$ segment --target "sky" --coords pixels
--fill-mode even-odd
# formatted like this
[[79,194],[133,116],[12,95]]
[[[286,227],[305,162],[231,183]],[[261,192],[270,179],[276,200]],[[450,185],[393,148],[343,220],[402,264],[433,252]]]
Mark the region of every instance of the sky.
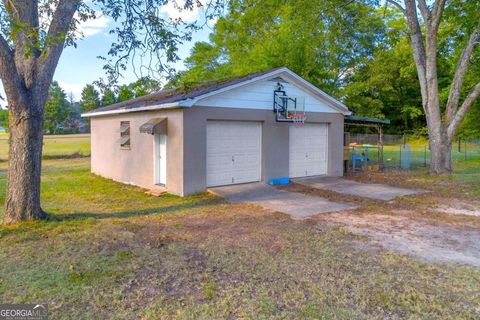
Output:
[[[115,40],[115,36],[109,35],[108,32],[114,24],[112,20],[106,17],[102,16],[94,20],[90,20],[81,24],[80,28],[84,36],[77,44],[77,48],[71,47],[65,48],[58,64],[54,78],[64,90],[68,94],[72,93],[76,101],[80,99],[82,88],[87,84],[97,80],[101,77],[106,78],[103,68],[104,62],[97,58],[99,56],[106,56],[111,43]],[[173,65],[178,70],[184,69],[183,59],[189,56],[190,51],[196,41],[208,41],[208,37],[215,22],[211,20],[203,29],[195,33],[191,41],[180,46],[177,53],[182,60]],[[204,14],[201,9],[197,9],[179,12],[172,4],[170,4],[161,8],[161,13],[168,17],[175,18],[181,17],[183,21],[188,22],[200,21],[204,20]],[[122,78],[118,80],[120,84],[129,83],[134,81],[138,78],[133,71],[133,67],[129,67],[125,72],[122,72]],[[0,95],[5,97],[2,85],[0,81]],[[6,102],[0,100],[0,106],[4,106]]]

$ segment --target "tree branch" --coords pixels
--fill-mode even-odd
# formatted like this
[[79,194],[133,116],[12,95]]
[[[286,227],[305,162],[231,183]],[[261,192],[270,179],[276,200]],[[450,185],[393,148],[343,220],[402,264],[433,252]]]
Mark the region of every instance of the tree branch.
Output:
[[14,44],[15,50],[13,50],[16,68],[19,74],[23,79],[26,86],[31,87],[35,81],[34,76],[34,66],[39,54],[39,50],[37,46],[38,42],[38,29],[39,25],[38,6],[38,1],[24,0],[18,0],[14,2],[10,1],[8,9],[12,22],[12,37],[14,40]]
[[[0,34],[0,57],[2,58],[12,54],[12,50],[11,50],[9,45],[5,38]],[[0,66],[1,68],[1,64]]]
[[12,71],[15,70],[15,65],[13,56],[13,52],[4,37],[0,34],[0,77],[3,81],[3,83],[6,83],[6,80],[10,78]]
[[446,3],[447,0],[436,0],[433,7],[432,12],[432,22],[436,29],[438,30],[438,29],[440,22]]
[[410,31],[410,39],[413,50],[413,54],[416,66],[421,89],[422,98],[424,111],[427,112],[428,90],[427,86],[426,65],[426,56],[425,49],[423,41],[423,37],[418,17],[415,0],[405,0],[405,13]]
[[452,138],[456,131],[458,127],[464,118],[466,114],[476,100],[476,99],[480,97],[480,81],[472,90],[468,95],[462,104],[462,105],[458,111],[453,118],[447,130],[448,137]]
[[399,9],[405,16],[406,14],[405,8],[404,8],[397,2],[393,0],[386,0],[388,4],[389,3],[393,5]]
[[81,0],[60,0],[54,14],[47,34],[45,47],[39,60],[37,65],[39,77],[38,82],[38,90],[43,91],[47,91],[54,74],[55,70],[64,47],[66,37],[72,22],[74,15],[77,10]]
[[6,98],[13,97],[17,97],[22,100],[23,96],[21,91],[24,87],[24,83],[18,73],[15,63],[14,58],[14,54],[8,43],[2,35],[0,35],[0,78],[3,82],[6,95]]
[[431,12],[427,5],[426,0],[418,0],[418,6],[425,21],[426,22],[431,20]]
[[468,65],[472,55],[474,49],[477,43],[480,39],[480,32],[476,29],[471,35],[464,49],[457,65],[447,101],[446,112],[446,123],[447,125],[451,122],[452,118],[457,110],[460,97],[460,93],[464,80],[465,75],[468,69]]

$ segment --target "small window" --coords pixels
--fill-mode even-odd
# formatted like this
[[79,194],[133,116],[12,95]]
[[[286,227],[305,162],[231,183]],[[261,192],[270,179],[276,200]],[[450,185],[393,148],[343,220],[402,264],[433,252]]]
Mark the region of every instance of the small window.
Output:
[[131,147],[130,132],[130,121],[121,121],[120,124],[120,143],[121,149],[128,149],[128,151]]

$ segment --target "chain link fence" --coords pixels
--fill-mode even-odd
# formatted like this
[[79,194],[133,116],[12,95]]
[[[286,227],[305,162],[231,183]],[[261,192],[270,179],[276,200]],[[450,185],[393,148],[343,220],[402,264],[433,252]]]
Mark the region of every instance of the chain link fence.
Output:
[[[346,160],[346,169],[351,172],[355,172],[367,170],[394,169],[408,169],[422,167],[427,167],[430,165],[431,155],[428,138],[408,135],[383,135],[383,148],[378,134],[350,134],[346,139],[345,155],[344,160]],[[480,159],[480,139],[457,139],[452,146],[452,161],[464,161],[470,159]]]

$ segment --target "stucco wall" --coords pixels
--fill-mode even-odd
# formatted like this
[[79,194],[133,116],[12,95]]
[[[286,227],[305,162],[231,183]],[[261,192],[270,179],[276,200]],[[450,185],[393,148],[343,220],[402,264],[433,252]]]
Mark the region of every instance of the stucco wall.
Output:
[[[207,120],[229,120],[262,121],[263,138],[262,143],[262,180],[266,181],[271,178],[285,177],[289,175],[289,128],[292,124],[275,122],[274,112],[267,110],[250,110],[234,108],[204,107],[195,106],[184,111],[184,135],[185,139],[184,146],[184,193],[189,194],[203,191],[206,187],[206,130]],[[338,113],[316,113],[308,112],[307,117],[307,123],[328,123],[328,176],[341,176],[343,172],[343,115]]]
[[[155,186],[154,181],[153,158],[154,152],[153,143],[154,139],[153,135],[146,134],[139,131],[140,126],[152,118],[159,117],[168,117],[167,160],[167,188],[170,193],[184,195],[183,185],[183,113],[181,109],[161,111],[128,113],[124,114],[95,117],[91,118],[91,168],[92,172],[101,176],[125,183],[139,186],[150,189]],[[120,135],[119,130],[121,121],[130,121],[130,128],[131,150],[122,150],[119,143]]]
[[[262,121],[262,181],[272,178],[289,176],[289,128],[292,124],[276,122],[272,111],[266,110],[249,110],[243,109],[195,106],[191,108],[148,112],[138,112],[115,115],[95,117],[91,118],[91,155],[92,172],[120,182],[137,185],[149,189],[154,187],[153,152],[153,136],[139,132],[139,127],[153,117],[168,117],[167,164],[167,189],[171,194],[186,195],[204,191],[206,187],[206,130],[207,120],[229,120]],[[307,116],[307,123],[328,123],[328,176],[339,176],[343,175],[343,115],[338,113],[317,113],[309,112]],[[131,150],[121,150],[119,142],[120,134],[119,129],[121,121],[130,121],[131,129]]]

